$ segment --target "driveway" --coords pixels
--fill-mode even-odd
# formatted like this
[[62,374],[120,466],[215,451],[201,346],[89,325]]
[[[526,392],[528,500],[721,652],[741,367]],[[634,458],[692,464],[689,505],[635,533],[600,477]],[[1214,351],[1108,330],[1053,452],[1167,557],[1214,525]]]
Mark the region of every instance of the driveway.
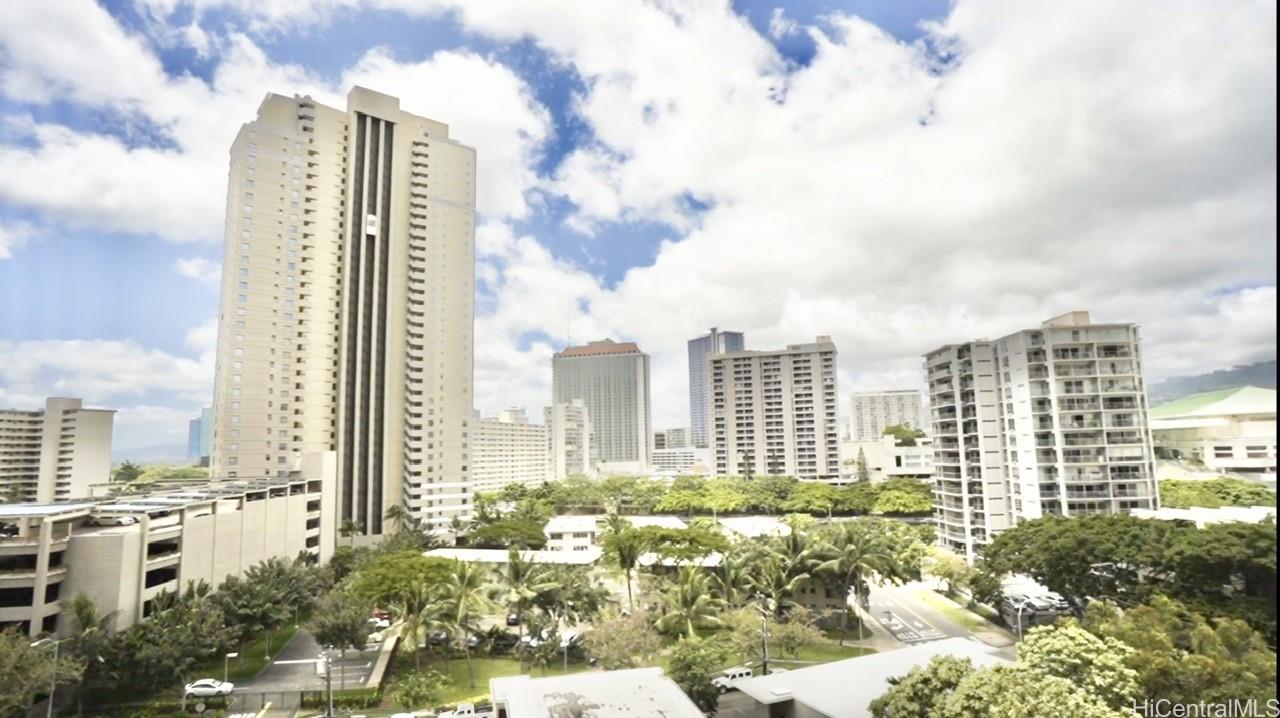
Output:
[[[325,680],[315,665],[323,649],[307,631],[299,630],[292,639],[274,658],[271,664],[254,679],[237,685],[237,692],[267,692],[297,690],[317,690],[325,687]],[[348,688],[362,687],[367,679],[378,654],[378,644],[372,644],[364,651],[347,649],[345,659],[333,658],[331,665],[333,687],[336,691],[344,685]]]

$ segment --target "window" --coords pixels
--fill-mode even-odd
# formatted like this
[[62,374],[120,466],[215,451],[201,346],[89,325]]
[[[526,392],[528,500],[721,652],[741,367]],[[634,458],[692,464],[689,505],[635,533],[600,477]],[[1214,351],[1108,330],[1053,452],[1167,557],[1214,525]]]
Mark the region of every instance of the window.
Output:
[[247,295],[241,294],[237,296],[237,303],[246,303],[247,301]]
[[249,268],[239,268],[239,277],[249,277]]
[[248,283],[243,281],[242,281],[238,283],[238,288],[243,291],[248,289]]
[[238,357],[243,356],[243,352],[244,352],[243,348],[236,347],[233,352],[233,355]]

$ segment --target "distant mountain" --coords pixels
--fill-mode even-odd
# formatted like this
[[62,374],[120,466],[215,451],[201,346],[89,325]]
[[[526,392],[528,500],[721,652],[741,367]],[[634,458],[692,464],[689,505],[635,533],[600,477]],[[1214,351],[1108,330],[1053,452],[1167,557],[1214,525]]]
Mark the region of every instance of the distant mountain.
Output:
[[1277,385],[1277,360],[1271,360],[1195,376],[1174,377],[1149,385],[1148,392],[1150,405],[1154,407],[1188,395],[1204,392],[1244,386],[1254,386],[1274,389]]
[[173,444],[164,444],[124,449],[112,449],[112,463],[117,464],[126,460],[130,461],[136,464],[165,463],[182,465],[186,463],[187,446],[184,442]]

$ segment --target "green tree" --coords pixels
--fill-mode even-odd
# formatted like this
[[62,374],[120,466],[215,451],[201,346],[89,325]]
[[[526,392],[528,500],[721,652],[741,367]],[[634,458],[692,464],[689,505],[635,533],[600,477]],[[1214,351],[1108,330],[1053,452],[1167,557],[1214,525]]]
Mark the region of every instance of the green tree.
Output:
[[716,570],[714,579],[715,589],[730,609],[740,606],[749,598],[751,587],[751,573],[748,556],[745,552],[732,550],[724,555],[720,565]]
[[546,537],[544,533],[545,520],[518,517],[513,515],[474,530],[468,535],[471,545],[482,548],[502,548],[515,547],[534,550],[543,548],[546,544]]
[[927,665],[913,669],[906,675],[894,677],[888,680],[890,688],[886,693],[874,699],[869,706],[873,718],[943,718],[947,700],[963,680],[975,671],[970,659],[951,656],[934,656]]
[[597,623],[583,637],[584,644],[589,654],[598,660],[601,666],[607,670],[630,668],[648,665],[661,648],[661,639],[643,614],[612,615]]
[[84,668],[81,678],[81,690],[77,697],[82,705],[86,693],[91,693],[105,686],[108,678],[106,659],[113,639],[108,628],[113,614],[104,616],[100,614],[94,601],[87,593],[79,592],[63,607],[64,614],[68,616],[70,631],[67,651],[79,659]]
[[1001,718],[1015,716],[1019,718],[1060,718],[1065,715],[1074,718],[1127,718],[1134,714],[1107,705],[1101,698],[1067,679],[1017,667],[997,666],[971,673],[958,685],[948,698],[943,714],[944,718]]
[[1162,596],[1154,596],[1149,603],[1122,610],[1116,605],[1101,601],[1091,603],[1085,611],[1083,626],[1096,635],[1122,641],[1134,650],[1126,659],[1126,664],[1137,673],[1142,695],[1151,699],[1165,698],[1174,704],[1225,703],[1235,699],[1257,698],[1262,703],[1276,695],[1276,653],[1267,646],[1264,636],[1242,621],[1226,618],[1210,621],[1175,600]]
[[974,572],[961,556],[941,547],[932,545],[928,549],[924,562],[923,571],[941,583],[941,588],[945,594],[952,595],[958,590],[964,590],[968,588]]
[[[419,582],[409,585],[403,590],[397,593],[397,598],[390,606],[391,614],[400,621],[400,634],[402,646],[407,646],[413,656],[415,669],[421,669],[421,648],[427,641],[428,632],[437,628],[447,627],[447,606],[437,586]],[[448,651],[446,647],[445,653],[446,663],[448,658]]]
[[859,483],[870,483],[870,474],[864,450],[859,448],[857,457],[855,461],[856,478]]
[[[46,695],[55,673],[52,648],[48,645],[32,646],[29,638],[14,628],[0,630],[0,688],[0,715],[14,715],[24,711],[30,706],[37,696]],[[69,683],[80,679],[84,665],[79,656],[62,654],[59,658],[56,668],[56,683]]]
[[[345,666],[345,651],[349,648],[363,650],[370,634],[369,622],[370,606],[365,602],[350,592],[334,591],[325,595],[320,601],[308,625],[308,629],[320,645],[338,649]],[[340,688],[345,690],[345,671],[340,677]]]
[[[232,641],[243,651],[245,645],[259,637],[263,632],[270,631],[284,623],[293,613],[292,608],[278,600],[272,586],[230,575],[219,588],[213,599],[220,609]],[[266,654],[271,655],[269,646]]]
[[1227,506],[1276,506],[1276,492],[1263,485],[1249,481],[1224,477],[1208,480],[1165,480],[1159,482],[1159,493],[1161,506],[1172,508],[1190,508],[1194,506],[1212,508]]
[[882,435],[887,436],[892,436],[896,439],[896,443],[901,446],[915,446],[917,439],[925,436],[925,432],[908,425],[892,425],[885,428]]
[[364,532],[364,526],[361,522],[348,518],[342,520],[339,530],[339,535],[349,540],[349,546],[354,546],[354,537]]
[[840,645],[843,646],[848,623],[849,609],[848,595],[855,588],[860,601],[865,601],[868,594],[868,581],[872,579],[896,581],[902,576],[902,568],[897,561],[891,546],[880,529],[882,525],[866,521],[850,521],[836,527],[834,531],[828,533],[818,551],[824,560],[817,564],[816,572],[831,575],[842,589],[841,595],[846,597],[842,604]]
[[373,558],[350,577],[349,582],[352,592],[370,605],[384,607],[403,599],[405,594],[414,586],[421,584],[431,586],[443,583],[453,570],[453,562],[444,558],[424,556],[416,550],[379,555]]
[[1134,649],[1114,638],[1097,636],[1084,629],[1073,619],[1064,619],[1054,626],[1039,626],[1031,629],[1018,647],[1018,660],[1032,671],[1065,679],[1075,685],[1087,687],[1090,692],[1115,709],[1129,708],[1139,694],[1138,674],[1125,664]]
[[119,483],[129,483],[135,481],[142,473],[142,467],[128,460],[125,460],[111,472],[111,481]]
[[401,673],[390,683],[389,690],[393,702],[397,707],[408,710],[427,708],[436,704],[440,700],[444,687],[449,682],[446,677],[435,671],[422,671]]
[[657,626],[660,630],[678,632],[688,637],[696,637],[696,628],[703,627],[708,628],[720,626],[722,622],[718,615],[724,606],[724,601],[714,595],[711,589],[711,580],[707,574],[699,569],[687,566],[681,568],[676,580],[668,589],[664,597],[665,607],[665,614],[658,619]]
[[384,521],[394,526],[396,532],[400,532],[412,529],[416,530],[418,527],[418,519],[403,505],[398,503],[389,506],[384,514]]
[[718,705],[719,690],[710,683],[714,675],[720,671],[728,657],[726,648],[722,642],[695,638],[686,638],[679,641],[671,650],[668,674],[700,709],[713,715]]
[[547,569],[524,557],[519,549],[511,548],[508,552],[508,560],[496,569],[497,579],[504,592],[503,597],[506,606],[516,614],[522,628],[524,614],[532,607],[537,596],[542,593],[555,587],[554,578]]
[[485,578],[485,571],[474,563],[458,561],[442,587],[442,596],[445,610],[444,619],[454,634],[460,636],[465,653],[468,670],[469,687],[474,689],[476,685],[470,645],[467,638],[478,629],[477,621],[485,612],[494,608],[495,604],[489,597],[490,587]]
[[793,573],[792,568],[783,557],[775,553],[766,553],[755,558],[750,578],[750,585],[753,591],[764,598],[770,611],[778,618],[794,606],[791,598],[799,587],[811,577],[807,572]]
[[659,556],[679,563],[695,561],[713,553],[725,553],[729,547],[728,540],[720,533],[712,529],[693,526],[683,529],[650,526],[637,529],[643,537],[646,548]]
[[786,500],[780,503],[780,507],[783,511],[830,516],[836,507],[840,489],[832,485],[818,482],[807,482],[801,484],[791,491]]
[[612,562],[624,572],[628,601],[628,609],[634,610],[633,588],[633,573],[647,546],[645,534],[638,530],[629,527],[616,531],[610,531],[605,535],[603,543],[606,554]]

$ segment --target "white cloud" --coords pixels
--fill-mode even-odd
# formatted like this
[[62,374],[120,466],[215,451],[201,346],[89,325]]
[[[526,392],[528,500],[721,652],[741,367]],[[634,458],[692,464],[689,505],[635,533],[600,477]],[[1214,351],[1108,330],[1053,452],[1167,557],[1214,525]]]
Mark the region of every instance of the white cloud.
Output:
[[0,221],[0,260],[9,259],[12,255],[14,249],[25,241],[34,233],[34,229],[27,223],[15,223],[7,224]]
[[794,20],[786,17],[784,8],[776,7],[771,11],[769,26],[769,35],[776,40],[798,33],[800,29],[798,23]]
[[176,270],[182,275],[210,285],[216,286],[220,283],[221,275],[221,265],[200,256],[178,260],[175,265]]
[[[497,61],[467,52],[440,51],[425,59],[400,61],[379,49],[370,50],[334,84],[301,67],[270,60],[250,38],[231,30],[215,36],[197,24],[159,30],[162,45],[177,36],[197,50],[217,56],[211,82],[190,75],[168,76],[143,37],[128,33],[92,0],[74,0],[63,3],[0,3],[0,92],[21,103],[42,104],[58,99],[101,110],[125,127],[125,135],[90,133],[24,117],[9,117],[8,133],[20,141],[0,143],[0,201],[35,210],[59,220],[103,230],[157,235],[169,241],[215,240],[222,234],[228,147],[241,124],[252,119],[267,92],[310,94],[326,103],[345,107],[344,95],[354,81],[400,95],[406,108],[454,126],[453,137],[478,147],[480,211],[494,217],[523,217],[529,212],[524,195],[538,183],[532,167],[551,130],[549,117],[520,78]],[[303,8],[303,3],[280,3],[281,13]],[[162,2],[152,9],[162,17],[167,6]],[[151,136],[162,136],[166,142],[156,145]]]

